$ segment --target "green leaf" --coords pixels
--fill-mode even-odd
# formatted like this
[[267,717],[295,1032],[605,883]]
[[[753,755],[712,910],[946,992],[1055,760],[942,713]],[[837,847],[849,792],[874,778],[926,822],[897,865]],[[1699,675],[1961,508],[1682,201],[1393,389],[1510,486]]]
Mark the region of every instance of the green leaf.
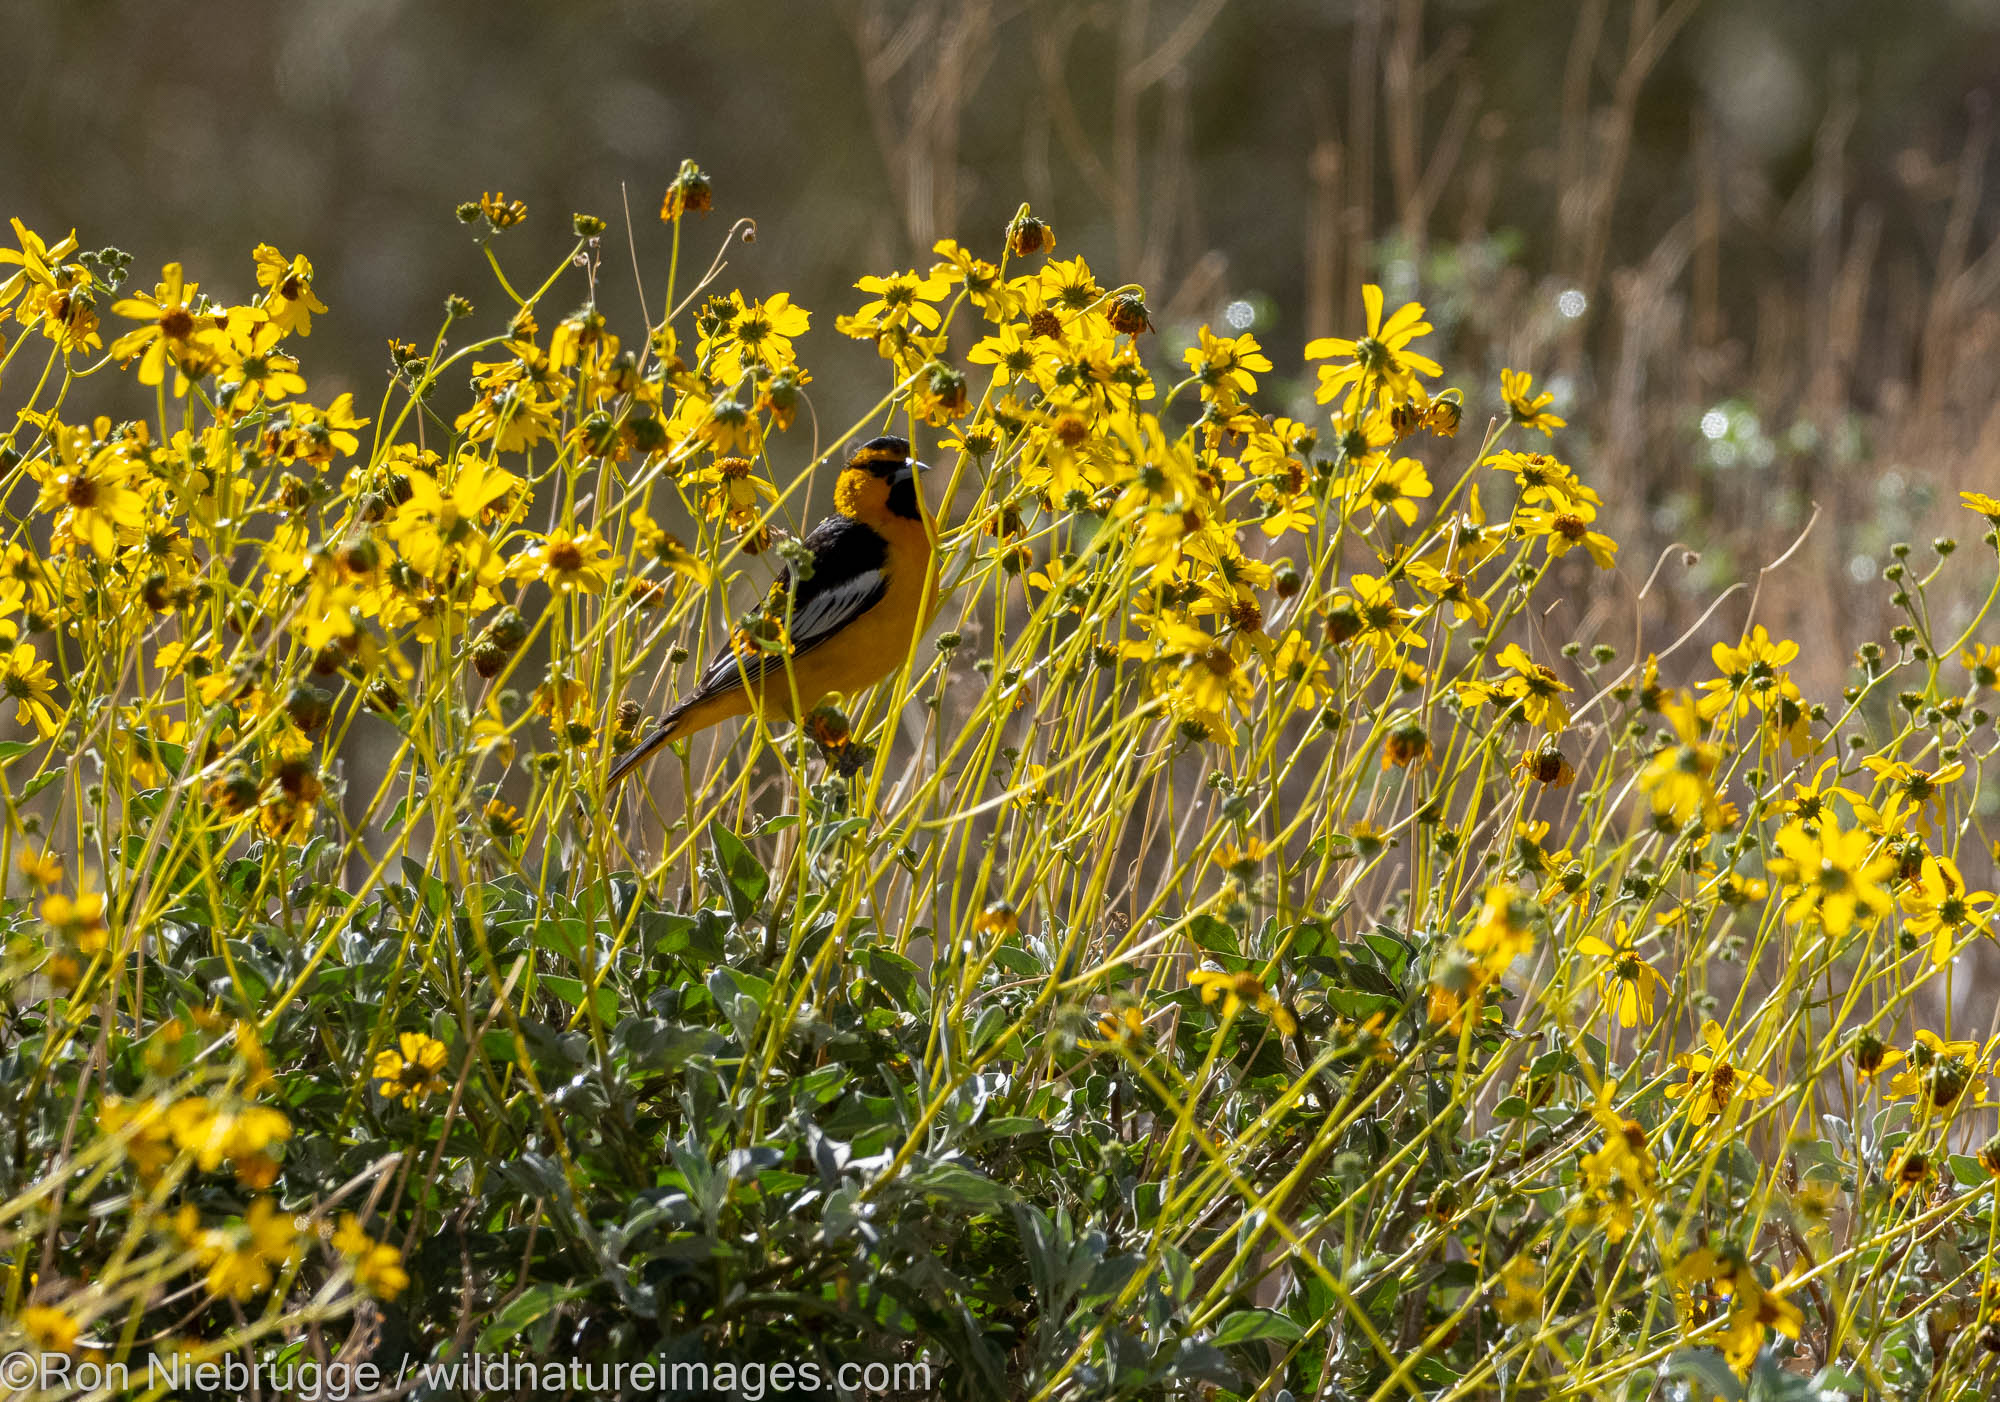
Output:
[[1667,1379],[1682,1379],[1697,1384],[1697,1391],[1705,1390],[1709,1396],[1722,1398],[1724,1402],[1741,1402],[1745,1395],[1745,1387],[1720,1353],[1709,1349],[1686,1349],[1669,1356],[1662,1374]]
[[732,904],[739,918],[746,916],[761,902],[769,887],[769,877],[751,849],[736,835],[720,824],[711,824],[711,839],[718,868],[732,895]]
[[1196,915],[1189,920],[1186,928],[1189,936],[1197,946],[1209,952],[1240,958],[1241,951],[1235,930],[1217,917],[1205,912]]
[[753,975],[726,967],[715,968],[707,978],[706,988],[730,1022],[741,1044],[748,1047],[762,1015],[763,1008],[771,987],[768,982]]
[[572,918],[538,921],[535,928],[535,942],[538,946],[557,952],[570,961],[580,961],[588,942],[588,927],[582,919]]
[[1014,1194],[1005,1186],[977,1172],[952,1162],[929,1162],[909,1172],[905,1181],[929,1196],[937,1196],[976,1211],[995,1210],[1014,1200]]
[[1210,1341],[1215,1347],[1224,1348],[1261,1341],[1296,1342],[1304,1333],[1298,1324],[1285,1316],[1267,1309],[1251,1309],[1232,1312],[1222,1319]]
[[1398,999],[1384,994],[1360,992],[1330,987],[1326,992],[1326,1004],[1337,1013],[1355,1022],[1363,1022],[1377,1013],[1392,1014],[1402,1005]]
[[23,741],[0,742],[0,765],[4,765],[21,756],[30,752],[35,747],[32,743]]
[[476,1351],[482,1353],[495,1352],[535,1322],[570,1300],[578,1298],[588,1293],[587,1287],[542,1284],[532,1287],[513,1299],[494,1319],[479,1336]]
[[857,951],[856,961],[865,977],[880,987],[895,1003],[906,1011],[915,1012],[920,1010],[922,1001],[919,991],[921,972],[916,964],[901,955],[887,949],[874,948]]
[[1361,935],[1361,940],[1377,957],[1385,969],[1393,975],[1400,976],[1410,957],[1410,950],[1404,941],[1388,933],[1368,932]]
[[1030,1116],[1000,1116],[983,1121],[976,1129],[977,1137],[983,1140],[992,1140],[1034,1133],[1045,1128],[1044,1121]]
[[[574,1007],[583,1007],[586,986],[582,980],[561,975],[545,974],[540,977],[542,983]],[[599,986],[591,997],[598,1021],[609,1022],[615,1019],[617,1011],[617,995],[615,989]]]

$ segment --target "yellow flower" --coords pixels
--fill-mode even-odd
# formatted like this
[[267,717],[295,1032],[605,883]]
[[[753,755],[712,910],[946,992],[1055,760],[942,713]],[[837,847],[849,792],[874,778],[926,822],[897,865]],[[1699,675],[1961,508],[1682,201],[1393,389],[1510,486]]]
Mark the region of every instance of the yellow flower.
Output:
[[1532,376],[1529,372],[1503,369],[1501,373],[1502,397],[1507,407],[1511,421],[1525,428],[1538,430],[1551,437],[1554,429],[1566,426],[1566,420],[1549,411],[1548,406],[1554,402],[1554,394],[1546,392],[1535,396],[1532,385]]
[[751,459],[739,456],[724,456],[688,475],[686,482],[700,489],[698,504],[707,520],[725,522],[731,529],[744,530],[754,526],[761,515],[763,503],[777,500],[776,487],[757,472]]
[[193,1155],[197,1166],[204,1172],[214,1172],[226,1160],[240,1161],[263,1155],[272,1144],[289,1139],[293,1131],[285,1115],[274,1109],[252,1105],[223,1106],[202,1096],[190,1096],[174,1103],[167,1111],[167,1125],[178,1148]]
[[1868,756],[1862,763],[1878,775],[1878,782],[1888,787],[1889,799],[1883,810],[1883,827],[1889,824],[1888,814],[1905,807],[1915,812],[1926,831],[1933,831],[1935,819],[1940,817],[1945,795],[1951,784],[1965,774],[1964,764],[1955,762],[1935,771],[1925,770],[1902,760],[1892,761],[1879,756]]
[[1590,503],[1578,501],[1560,511],[1526,506],[1515,513],[1512,524],[1515,533],[1524,538],[1541,538],[1550,558],[1561,558],[1574,548],[1581,545],[1600,570],[1614,568],[1618,544],[1611,536],[1591,528],[1597,512]]
[[274,1279],[273,1268],[292,1264],[299,1254],[300,1234],[292,1216],[275,1208],[269,1198],[258,1198],[239,1227],[210,1229],[200,1233],[195,1244],[198,1255],[208,1266],[206,1282],[212,1295],[244,1302],[270,1288]]
[[56,270],[62,259],[77,248],[75,230],[52,246],[14,217],[10,221],[19,249],[0,249],[0,266],[15,266],[21,270],[0,283],[0,307],[5,307],[18,297],[25,286],[31,283],[50,288],[56,286]]
[[1512,769],[1525,780],[1530,780],[1550,788],[1569,787],[1575,780],[1575,769],[1553,736],[1544,736],[1538,744],[1524,750]]
[[365,1293],[378,1300],[392,1300],[408,1286],[410,1278],[402,1262],[402,1256],[395,1248],[385,1244],[377,1244],[353,1261],[355,1283]]
[[520,835],[525,828],[518,809],[513,805],[494,798],[485,804],[481,813],[481,825],[489,835],[504,842]]
[[80,1332],[78,1321],[66,1310],[55,1306],[30,1305],[22,1309],[16,1322],[41,1353],[66,1354],[73,1350]]
[[324,314],[329,309],[318,300],[312,286],[313,266],[303,255],[288,259],[273,246],[259,242],[253,251],[257,281],[266,291],[262,307],[271,324],[283,334],[310,335],[312,314]]
[[15,218],[12,222],[20,250],[0,250],[0,265],[13,264],[22,270],[0,282],[0,310],[20,295],[20,303],[13,314],[24,328],[32,328],[39,319],[44,337],[66,352],[94,349],[102,344],[92,272],[81,264],[60,261],[77,248],[74,231],[51,247]]
[[1100,1034],[1110,1041],[1127,1045],[1143,1041],[1145,1034],[1145,1018],[1139,1006],[1128,1004],[1098,1018],[1098,1029]]
[[1345,591],[1336,595],[1328,611],[1327,632],[1329,641],[1338,644],[1356,640],[1369,644],[1379,657],[1385,657],[1400,645],[1418,641],[1418,636],[1408,623],[1413,613],[1397,604],[1393,581],[1358,573],[1348,578]]
[[395,1298],[410,1282],[400,1254],[394,1248],[378,1242],[367,1234],[353,1213],[342,1214],[340,1226],[331,1238],[331,1245],[350,1261],[356,1285],[365,1293],[377,1299],[389,1300]]
[[1520,507],[1543,507],[1555,512],[1573,512],[1580,506],[1596,506],[1602,504],[1597,493],[1577,480],[1571,468],[1549,455],[1505,450],[1488,457],[1484,464],[1515,477],[1520,489],[1519,502]]
[[472,721],[467,737],[468,750],[482,757],[492,756],[502,766],[512,763],[516,748],[510,728],[490,702],[488,708]]
[[884,277],[869,275],[857,280],[855,287],[874,296],[874,300],[863,304],[854,315],[852,326],[864,335],[904,327],[912,320],[928,330],[937,330],[941,321],[938,311],[928,304],[942,299],[949,291],[949,283],[934,275],[923,275],[913,270]]
[[285,333],[277,324],[266,322],[251,330],[246,344],[226,350],[217,358],[224,369],[217,395],[228,411],[243,414],[261,405],[306,392],[306,381],[298,372],[298,360],[274,349]]
[[332,1236],[330,1243],[336,1251],[348,1256],[360,1255],[372,1247],[374,1241],[362,1227],[357,1216],[352,1213],[342,1213],[338,1225]]
[[1411,341],[1432,331],[1420,303],[1408,303],[1384,321],[1382,314],[1384,302],[1381,287],[1371,284],[1362,288],[1367,325],[1366,334],[1356,339],[1320,338],[1307,343],[1303,357],[1308,360],[1342,357],[1351,359],[1348,365],[1319,367],[1316,400],[1324,405],[1348,388],[1355,395],[1377,385],[1394,398],[1413,399],[1419,392],[1415,375],[1438,376],[1443,370],[1435,361],[1407,349]]
[[644,511],[635,511],[631,518],[637,557],[645,557],[682,576],[699,587],[708,585],[712,573],[707,564],[685,547],[678,538],[661,528]]
[[1905,929],[1914,936],[1929,936],[1932,964],[1941,966],[1949,962],[1964,933],[1983,927],[1996,900],[1992,892],[1969,892],[1954,863],[1948,857],[1925,854],[1916,876],[1901,887],[1900,898],[1906,916]]
[[792,339],[808,331],[811,317],[806,309],[792,305],[789,294],[780,292],[767,299],[746,301],[740,291],[732,291],[725,306],[728,314],[718,321],[714,338],[705,338],[698,348],[698,355],[713,353],[712,373],[720,381],[735,381],[748,366],[760,364],[779,371],[796,362]]
[[1293,631],[1286,634],[1269,663],[1272,696],[1294,709],[1309,710],[1317,707],[1325,690],[1328,667],[1317,645],[1302,631]]
[[1378,512],[1389,510],[1406,525],[1414,524],[1418,513],[1417,501],[1432,495],[1432,486],[1422,464],[1416,458],[1404,457],[1359,473],[1338,479],[1330,489],[1354,506],[1370,505]]
[[15,719],[20,725],[32,724],[43,739],[52,738],[60,728],[60,718],[52,702],[54,683],[48,662],[38,660],[36,647],[30,643],[20,643],[0,651],[0,697],[16,701]]
[[58,455],[55,464],[39,458],[32,464],[40,481],[39,510],[57,513],[57,536],[90,547],[100,559],[109,560],[124,546],[138,540],[145,525],[145,499],[134,488],[135,469],[124,443],[94,444],[89,428],[56,426],[51,429]]
[[[1731,1245],[1717,1251],[1707,1247],[1697,1248],[1676,1264],[1671,1273],[1676,1284],[1684,1288],[1694,1283],[1712,1283],[1718,1292],[1729,1300],[1730,1311],[1720,1339],[1725,1356],[1733,1370],[1746,1377],[1770,1330],[1796,1340],[1804,1323],[1801,1311],[1777,1291],[1764,1289],[1740,1248]],[[1697,1316],[1689,1310],[1687,1320],[1692,1327]]]
[[600,592],[608,586],[612,573],[621,562],[620,557],[611,554],[609,544],[593,532],[573,533],[567,528],[559,528],[514,557],[508,564],[508,576],[517,580],[538,580],[557,592]]
[[1892,1188],[1892,1201],[1899,1200],[1912,1191],[1920,1190],[1935,1177],[1935,1167],[1928,1154],[1914,1145],[1906,1145],[1896,1151],[1884,1168],[1884,1173]]
[[1193,370],[1201,398],[1214,401],[1225,408],[1233,407],[1241,396],[1254,393],[1258,385],[1252,372],[1269,372],[1274,367],[1253,336],[1247,333],[1236,337],[1216,337],[1207,325],[1198,327],[1198,344],[1184,351],[1183,361]]
[[378,1052],[372,1073],[379,1092],[389,1100],[401,1099],[406,1107],[415,1108],[420,1100],[445,1090],[447,1085],[438,1073],[445,1063],[447,1050],[443,1043],[425,1034],[407,1032],[400,1035],[398,1046]]
[[1568,723],[1568,710],[1561,697],[1572,690],[1552,670],[1533,661],[1518,644],[1509,643],[1497,659],[1499,665],[1516,674],[1493,682],[1470,682],[1461,684],[1460,695],[1463,700],[1494,700],[1504,703],[1504,709],[1518,708],[1520,715],[1531,724],[1541,725],[1553,734],[1561,732]]
[[975,922],[975,928],[979,933],[994,936],[1004,940],[1012,937],[1019,930],[1019,913],[1012,903],[1003,899],[988,902]]
[[1011,322],[1000,327],[996,332],[981,339],[965,355],[970,363],[994,366],[994,379],[997,384],[1007,385],[1032,375],[1039,364],[1052,363],[1052,358],[1038,351],[1032,344],[1031,333],[1025,323]]
[[214,358],[202,335],[212,324],[191,310],[197,284],[185,282],[181,263],[168,263],[163,270],[163,278],[151,295],[140,294],[113,303],[114,314],[145,323],[113,341],[109,353],[122,361],[141,356],[138,378],[143,385],[160,385],[163,381],[169,364],[176,369],[175,395],[185,394],[188,379],[199,379],[213,368]]
[[176,1156],[167,1105],[158,1100],[132,1101],[108,1095],[100,1104],[97,1124],[107,1138],[117,1139],[130,1133],[122,1148],[141,1178],[150,1182]]
[[1961,500],[1966,509],[1982,514],[1993,526],[2000,527],[2000,499],[1988,494],[1971,491],[1960,491]]
[[1904,1060],[1904,1054],[1901,1050],[1883,1043],[1873,1032],[1864,1030],[1856,1040],[1852,1052],[1856,1066],[1858,1081],[1878,1080],[1882,1074]]
[[94,954],[103,949],[107,941],[107,932],[104,918],[105,898],[102,892],[85,892],[71,898],[55,892],[44,898],[40,908],[41,918],[85,954]]
[[1975,684],[1988,690],[2000,688],[2000,644],[1974,644],[1961,651],[1958,657],[1960,664],[1970,673]]
[[1268,847],[1261,839],[1250,835],[1241,846],[1232,841],[1222,843],[1215,849],[1211,859],[1216,866],[1242,880],[1249,880],[1268,856]]
[[1288,1008],[1265,988],[1261,980],[1250,972],[1229,973],[1218,968],[1204,967],[1189,975],[1189,983],[1200,990],[1203,1004],[1213,1004],[1220,1000],[1224,1019],[1235,1017],[1247,1006],[1269,1016],[1274,1026],[1286,1037],[1297,1032],[1297,1023]]
[[1509,1326],[1523,1326],[1535,1323],[1541,1318],[1544,1306],[1542,1269],[1527,1256],[1516,1256],[1503,1267],[1498,1278],[1500,1293],[1494,1307],[1502,1322]]
[[56,857],[52,849],[37,850],[30,846],[22,846],[16,858],[18,868],[31,882],[43,887],[51,887],[61,882],[64,875],[62,860]]
[[1198,627],[1163,618],[1154,631],[1158,657],[1175,664],[1174,689],[1194,711],[1220,714],[1231,704],[1247,709],[1255,693],[1244,665],[1246,649],[1239,634],[1217,637]]
[[1535,937],[1529,923],[1531,904],[1512,883],[1501,882],[1487,888],[1480,911],[1473,927],[1462,940],[1462,945],[1487,981],[1499,979],[1516,959],[1532,952]]
[[1633,1229],[1637,1213],[1657,1196],[1657,1171],[1650,1154],[1645,1131],[1638,1122],[1619,1115],[1610,1107],[1614,1088],[1608,1083],[1601,1087],[1592,1114],[1604,1131],[1604,1142],[1596,1152],[1582,1156],[1580,1164],[1586,1191],[1585,1221],[1602,1226],[1609,1241],[1616,1244]]
[[1889,1083],[1888,1092],[1892,1097],[1918,1099],[1921,1109],[1954,1113],[1962,1104],[1984,1104],[1985,1068],[1978,1043],[1968,1040],[1946,1041],[1927,1029],[1919,1029],[1901,1070]]
[[507,383],[490,389],[455,419],[454,426],[465,432],[472,443],[491,441],[495,452],[520,452],[556,435],[560,402],[537,393],[530,384]]
[[1022,295],[1002,278],[998,266],[973,255],[954,239],[944,238],[934,244],[933,251],[946,261],[933,265],[932,277],[965,285],[969,298],[987,320],[1000,323],[1018,314],[1023,304]]
[[1654,1018],[1654,1000],[1657,993],[1667,987],[1665,978],[1637,953],[1626,922],[1618,921],[1610,943],[1589,933],[1578,940],[1577,950],[1607,961],[1595,976],[1600,996],[1614,1011],[1620,1025],[1627,1028],[1643,1024],[1650,1025]]
[[388,525],[388,534],[408,563],[427,577],[442,578],[454,559],[469,559],[478,565],[490,555],[490,544],[479,527],[489,514],[499,509],[521,483],[518,477],[481,458],[461,458],[449,491],[428,472],[416,468],[408,474],[411,495],[396,510]]
[[1826,933],[1836,937],[1846,934],[1858,918],[1869,922],[1887,913],[1892,902],[1881,886],[1895,872],[1895,859],[1885,853],[1870,856],[1873,839],[1864,829],[1844,833],[1829,811],[1815,827],[1795,819],[1782,827],[1775,839],[1779,854],[1768,861],[1769,870],[1785,884],[1786,917],[1799,924],[1816,915]]
[[1734,1066],[1729,1059],[1727,1039],[1716,1021],[1709,1018],[1700,1030],[1705,1049],[1677,1056],[1673,1063],[1685,1074],[1686,1080],[1665,1088],[1668,1099],[1685,1099],[1689,1123],[1698,1128],[1707,1124],[1719,1128],[1730,1105],[1736,1099],[1762,1098],[1773,1093],[1774,1087],[1760,1075]]
[[495,230],[501,230],[518,224],[525,220],[527,213],[525,202],[519,199],[510,200],[501,192],[482,193],[476,207]]
[[1721,807],[1712,781],[1726,751],[1721,744],[1702,738],[1703,729],[1697,705],[1683,694],[1662,700],[1661,708],[1677,736],[1676,742],[1664,745],[1653,754],[1639,775],[1639,787],[1651,797],[1653,810],[1683,825],[1699,815],[1711,828],[1720,824]]
[[1471,582],[1457,565],[1466,563],[1467,556],[1462,552],[1451,568],[1442,568],[1428,560],[1415,559],[1408,562],[1403,571],[1411,582],[1432,595],[1441,603],[1450,603],[1455,620],[1469,619],[1483,629],[1490,620],[1490,609],[1487,603],[1473,591]]
[[1788,640],[1773,641],[1763,625],[1758,625],[1737,646],[1716,642],[1711,655],[1720,676],[1700,683],[1698,689],[1709,694],[1700,703],[1701,714],[1708,719],[1726,711],[1738,717],[1748,712],[1752,699],[1764,696],[1775,690],[1785,678],[1782,669],[1799,655],[1798,643]]
[[1037,320],[1047,317],[1051,324],[1048,334],[1073,341],[1092,342],[1108,339],[1110,328],[1108,313],[1102,306],[1104,291],[1081,256],[1067,260],[1051,260],[1037,273],[1016,280],[1012,286],[1022,291],[1029,307],[1038,310]]

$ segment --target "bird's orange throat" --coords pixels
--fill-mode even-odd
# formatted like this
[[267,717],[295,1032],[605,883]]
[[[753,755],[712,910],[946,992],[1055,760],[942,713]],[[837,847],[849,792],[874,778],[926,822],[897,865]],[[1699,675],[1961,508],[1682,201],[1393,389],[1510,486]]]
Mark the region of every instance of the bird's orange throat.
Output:
[[834,506],[839,513],[852,519],[872,522],[888,514],[886,508],[888,485],[883,479],[864,469],[849,467],[840,473],[835,485]]

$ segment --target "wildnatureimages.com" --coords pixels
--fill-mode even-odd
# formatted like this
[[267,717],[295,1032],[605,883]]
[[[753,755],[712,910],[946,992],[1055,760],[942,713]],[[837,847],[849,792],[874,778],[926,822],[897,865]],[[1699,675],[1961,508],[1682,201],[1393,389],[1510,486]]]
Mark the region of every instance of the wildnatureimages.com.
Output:
[[845,1395],[934,1395],[929,1367],[922,1363],[848,1362],[825,1375],[817,1361],[718,1363],[684,1361],[591,1364],[581,1360],[539,1360],[507,1355],[471,1355],[448,1362],[322,1363],[314,1359],[228,1356],[198,1362],[185,1355],[152,1355],[136,1378],[129,1363],[72,1357],[69,1352],[15,1353],[0,1356],[0,1382],[21,1395],[73,1393],[127,1395],[135,1390],[165,1393],[182,1389],[240,1397],[274,1395],[306,1402],[347,1402],[413,1384],[420,1390],[488,1394],[553,1394],[706,1396],[721,1393],[753,1402],[790,1393],[817,1394],[830,1385]]

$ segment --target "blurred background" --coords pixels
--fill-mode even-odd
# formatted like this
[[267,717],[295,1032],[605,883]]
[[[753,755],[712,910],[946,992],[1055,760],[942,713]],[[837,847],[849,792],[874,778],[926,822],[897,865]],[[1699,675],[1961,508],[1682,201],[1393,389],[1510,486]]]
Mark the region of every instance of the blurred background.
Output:
[[[663,292],[667,242],[657,205],[682,156],[695,156],[715,181],[717,214],[689,226],[698,267],[741,215],[757,219],[758,241],[735,249],[721,287],[788,291],[816,317],[803,347],[821,423],[846,423],[880,392],[880,363],[831,324],[859,301],[854,276],[919,263],[945,233],[992,255],[1005,219],[1026,198],[1107,283],[1144,282],[1166,358],[1204,321],[1257,334],[1281,368],[1269,407],[1311,408],[1298,356],[1307,337],[1356,327],[1364,279],[1432,307],[1435,353],[1466,391],[1475,442],[1504,365],[1533,370],[1571,421],[1554,448],[1603,491],[1626,580],[1575,606],[1628,641],[1633,594],[1666,552],[1645,645],[1662,646],[1722,588],[1783,553],[1819,508],[1805,545],[1764,586],[1758,618],[1807,642],[1798,670],[1820,696],[1843,680],[1848,647],[1893,622],[1880,576],[1896,540],[1975,539],[1985,526],[1955,503],[1960,486],[2000,493],[2000,206],[1985,85],[2000,69],[2000,0],[1291,0],[545,0],[327,0],[281,5],[46,0],[11,6],[0,205],[42,232],[131,250],[141,284],[171,257],[216,291],[247,295],[256,241],[309,255],[333,315],[317,322],[305,364],[317,395],[379,396],[391,337],[428,342],[447,292],[467,292],[494,319],[501,300],[454,205],[493,190],[526,199],[532,215],[499,244],[516,281],[553,265],[569,245],[572,210],[612,220],[600,302],[629,329],[636,314],[621,202],[627,191],[640,269]],[[1970,618],[1967,600],[1937,600],[1940,631]],[[1710,625],[1733,638],[1744,595]]]

